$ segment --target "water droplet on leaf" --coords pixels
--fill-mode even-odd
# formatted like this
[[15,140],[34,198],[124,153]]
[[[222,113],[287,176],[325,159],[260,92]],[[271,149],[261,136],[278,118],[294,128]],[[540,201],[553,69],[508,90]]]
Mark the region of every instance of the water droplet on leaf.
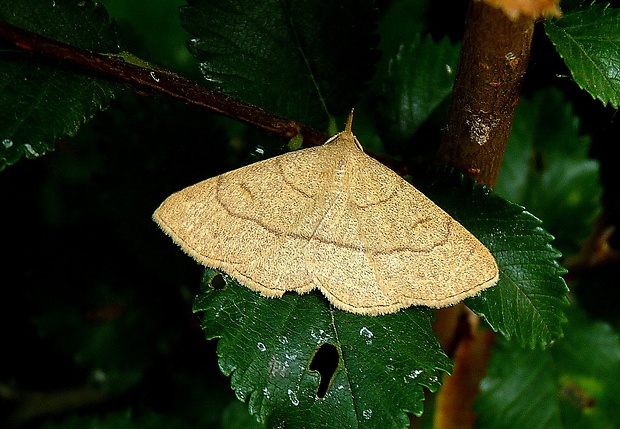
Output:
[[25,149],[33,156],[36,157],[40,156],[40,155],[30,144],[26,143],[27,144],[24,144]]
[[369,338],[371,338],[375,335],[366,327],[362,327],[359,332],[360,335]]
[[299,405],[299,401],[294,391],[290,389],[288,389],[288,393],[287,391],[290,400],[293,405],[295,406]]

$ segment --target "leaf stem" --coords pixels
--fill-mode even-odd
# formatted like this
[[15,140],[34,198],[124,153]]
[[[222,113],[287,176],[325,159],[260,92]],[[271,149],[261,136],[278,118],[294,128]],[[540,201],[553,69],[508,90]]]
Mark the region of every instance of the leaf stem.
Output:
[[288,140],[298,134],[303,136],[305,146],[320,145],[328,139],[324,134],[300,123],[284,118],[205,87],[164,69],[144,67],[129,63],[119,56],[95,53],[51,39],[45,36],[0,21],[0,39],[18,48],[69,64],[98,75],[126,83],[134,90],[138,92],[165,95],[186,103],[204,107],[220,114],[259,128]]

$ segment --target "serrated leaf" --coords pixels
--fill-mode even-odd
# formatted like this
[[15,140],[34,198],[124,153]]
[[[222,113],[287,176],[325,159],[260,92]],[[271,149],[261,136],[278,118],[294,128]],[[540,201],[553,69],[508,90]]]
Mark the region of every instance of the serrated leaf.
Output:
[[576,83],[605,105],[610,104],[616,109],[620,104],[620,59],[617,54],[620,49],[620,9],[609,8],[609,4],[594,4],[587,8],[567,14],[560,19],[545,23],[545,31],[570,70]]
[[477,405],[479,415],[477,428],[485,429],[499,428],[503,429],[522,428],[536,429],[575,428],[607,428],[617,427],[620,420],[620,389],[617,382],[620,377],[620,344],[617,334],[607,324],[590,321],[579,309],[571,308],[569,322],[565,329],[565,337],[548,350],[523,350],[501,339],[495,348],[489,366],[488,374],[481,384],[481,393]]
[[[82,123],[91,118],[97,111],[106,107],[120,86],[116,83],[109,82],[79,73],[52,61],[47,60],[30,53],[14,50],[0,52],[0,153],[0,170],[18,161],[24,155],[28,158],[38,157],[51,150],[58,139],[75,134]],[[115,30],[104,8],[89,1],[78,2],[66,0],[44,1],[3,0],[0,4],[0,19],[14,25],[72,45],[98,52],[112,53],[120,51]]]
[[522,205],[543,220],[545,228],[556,237],[555,245],[566,255],[575,254],[581,247],[581,242],[590,234],[593,220],[600,211],[600,198],[602,191],[599,179],[599,162],[589,157],[590,137],[579,135],[579,120],[572,112],[571,108],[559,91],[542,91],[530,99],[523,99],[518,107],[495,190],[509,200]]
[[410,145],[410,140],[420,127],[447,98],[452,90],[459,53],[459,47],[451,44],[448,39],[444,39],[439,42],[435,42],[429,37],[423,38],[419,37],[411,44],[401,46],[396,55],[389,60],[387,75],[383,83],[381,102],[378,107],[377,112],[386,142],[393,146]]
[[[271,427],[282,421],[303,423],[318,427],[329,424],[338,415],[338,426],[401,427],[407,423],[402,411],[422,413],[422,385],[433,389],[438,386],[438,372],[450,369],[429,328],[430,313],[425,308],[415,307],[387,316],[364,317],[331,309],[319,293],[300,296],[291,292],[280,299],[269,300],[230,280],[222,290],[210,290],[200,295],[195,304],[195,311],[205,311],[202,323],[207,338],[221,338],[218,348],[221,370],[230,378],[239,399],[249,400],[250,411]],[[500,270],[499,284],[466,303],[487,319],[493,328],[523,344],[546,345],[560,335],[566,287],[560,275],[563,271],[555,260],[559,254],[549,245],[550,236],[540,228],[540,221],[518,206],[489,193],[488,189],[454,174],[441,174],[438,179],[421,184],[420,188],[480,239],[496,257]],[[308,369],[314,353],[323,343],[331,343],[339,352],[338,366],[324,399],[317,399],[319,380],[316,374]],[[400,398],[386,404],[385,397]],[[209,270],[209,280],[215,275]]]
[[494,330],[529,347],[546,346],[562,334],[561,326],[565,319],[563,311],[567,301],[565,294],[568,288],[561,276],[565,271],[555,260],[561,255],[549,244],[553,238],[541,228],[541,221],[526,211],[521,206],[511,203],[492,193],[484,186],[475,186],[471,180],[463,178],[464,186],[458,176],[440,175],[434,182],[424,186],[416,181],[418,188],[449,213],[481,241],[493,254],[498,264],[500,275],[498,284],[465,301],[468,307],[484,318]]
[[[450,361],[443,353],[430,328],[431,313],[428,309],[414,308],[384,316],[360,316],[330,308],[326,300],[317,291],[303,296],[291,292],[280,299],[267,299],[227,278],[227,286],[218,290],[210,289],[198,296],[193,310],[203,312],[202,326],[208,339],[219,338],[218,351],[222,373],[231,377],[231,384],[239,399],[249,402],[249,411],[269,427],[275,427],[284,422],[291,427],[321,428],[326,427],[362,427],[405,428],[410,421],[404,411],[422,414],[423,386],[435,391],[440,383],[440,371],[448,371],[451,367]],[[316,371],[309,369],[315,353],[323,344],[330,344],[336,348],[338,356],[335,370],[323,398],[318,397],[320,376]],[[215,274],[208,270],[208,281]]]
[[376,32],[377,15],[372,2],[347,0],[338,2],[287,0],[271,0],[258,2],[250,0],[223,1],[205,0],[192,0],[190,5],[181,9],[181,23],[195,38],[190,41],[189,48],[200,63],[201,72],[214,88],[262,108],[322,129],[326,127],[330,115],[346,114],[353,107],[359,93],[371,76],[377,56],[373,49],[377,42]]

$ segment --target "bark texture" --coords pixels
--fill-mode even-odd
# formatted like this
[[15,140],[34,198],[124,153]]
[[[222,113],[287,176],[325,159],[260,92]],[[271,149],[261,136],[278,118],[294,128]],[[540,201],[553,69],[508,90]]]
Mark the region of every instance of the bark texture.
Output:
[[448,127],[439,150],[439,162],[453,166],[478,181],[492,187],[495,183],[514,116],[529,56],[534,27],[534,19],[523,16],[514,21],[500,10],[478,1],[473,1],[468,12],[467,22],[450,109]]

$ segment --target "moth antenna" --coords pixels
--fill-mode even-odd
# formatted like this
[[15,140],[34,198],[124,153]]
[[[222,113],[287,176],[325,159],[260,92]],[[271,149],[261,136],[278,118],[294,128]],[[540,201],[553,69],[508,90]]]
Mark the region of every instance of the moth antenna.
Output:
[[351,109],[345,128],[345,132],[350,133],[352,133],[352,124],[354,112],[354,109]]

